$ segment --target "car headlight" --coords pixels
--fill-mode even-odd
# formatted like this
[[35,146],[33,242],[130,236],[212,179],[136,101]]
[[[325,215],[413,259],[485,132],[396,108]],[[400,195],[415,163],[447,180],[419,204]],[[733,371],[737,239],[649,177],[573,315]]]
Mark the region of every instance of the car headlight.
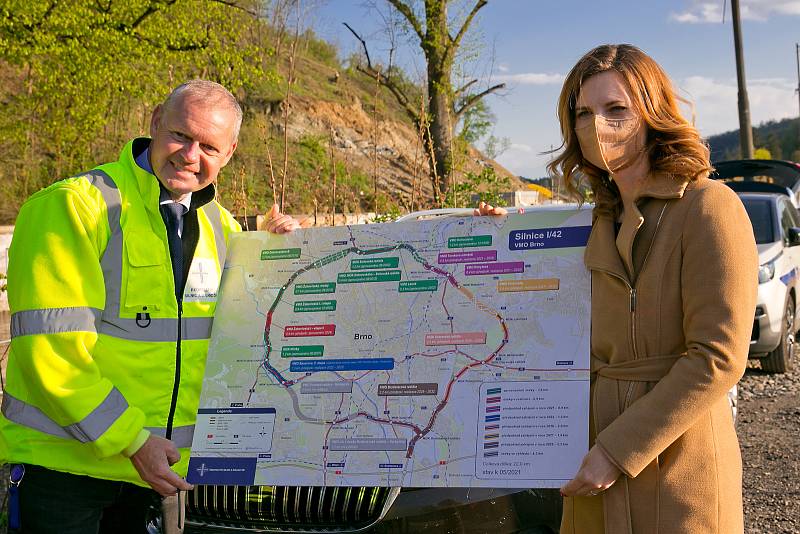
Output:
[[759,285],[765,283],[769,281],[774,277],[775,273],[775,262],[774,260],[764,264],[759,267],[758,278]]

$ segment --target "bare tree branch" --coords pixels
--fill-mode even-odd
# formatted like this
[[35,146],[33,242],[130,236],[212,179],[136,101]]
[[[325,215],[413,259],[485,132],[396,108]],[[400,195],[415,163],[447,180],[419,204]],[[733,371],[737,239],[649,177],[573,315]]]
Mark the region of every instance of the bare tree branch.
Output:
[[488,88],[480,93],[475,94],[466,99],[459,109],[455,111],[455,118],[457,119],[461,117],[463,113],[473,106],[484,97],[491,93],[506,87],[506,83],[501,83]]
[[130,34],[139,41],[147,43],[156,48],[162,48],[170,51],[183,52],[198,50],[203,50],[207,49],[210,43],[210,29],[207,25],[206,28],[205,37],[198,41],[176,44],[161,42],[143,35],[136,31],[135,31]]
[[[410,6],[409,6],[400,0],[386,0],[403,15],[412,27],[422,43],[425,39],[425,34],[419,21]],[[479,0],[485,3],[488,0]]]
[[358,71],[376,80],[391,92],[409,116],[416,123],[419,119],[416,109],[411,104],[408,98],[402,89],[388,76],[384,76],[381,71],[372,66],[366,42],[349,24],[343,23],[350,31],[361,43],[367,59],[367,67],[357,66]]
[[478,81],[477,79],[472,79],[454,92],[454,97],[458,97],[460,95],[467,89]]
[[404,110],[411,119],[416,123],[419,121],[419,116],[416,109],[410,104],[409,100],[403,91],[392,79],[382,75],[380,72],[374,69],[365,68],[362,66],[358,66],[357,70],[374,79],[377,78],[379,83],[390,91],[401,106],[403,106]]
[[[147,8],[129,27],[130,29],[134,29],[138,27],[143,21],[156,12],[161,9],[150,4]],[[176,0],[172,0],[165,2],[165,5],[170,6],[174,4]],[[125,30],[124,25],[118,29]]]
[[238,4],[238,2],[229,0],[209,0],[212,2],[218,3],[234,8],[238,9],[256,18],[260,17],[260,14],[245,7]]
[[488,0],[479,0],[477,2],[465,19],[455,38],[452,39],[447,48],[449,54],[453,54],[457,50],[473,19],[481,8],[483,8],[488,2]]
[[368,68],[373,69],[365,40],[346,22],[342,22],[350,31],[361,43],[363,47],[366,56]]

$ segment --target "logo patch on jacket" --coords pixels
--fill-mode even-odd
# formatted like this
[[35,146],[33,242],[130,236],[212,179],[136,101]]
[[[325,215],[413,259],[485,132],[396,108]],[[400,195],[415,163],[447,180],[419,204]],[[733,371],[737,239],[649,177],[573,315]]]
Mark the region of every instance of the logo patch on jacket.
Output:
[[184,293],[184,301],[216,300],[220,276],[218,269],[216,260],[201,258],[194,258],[188,275]]

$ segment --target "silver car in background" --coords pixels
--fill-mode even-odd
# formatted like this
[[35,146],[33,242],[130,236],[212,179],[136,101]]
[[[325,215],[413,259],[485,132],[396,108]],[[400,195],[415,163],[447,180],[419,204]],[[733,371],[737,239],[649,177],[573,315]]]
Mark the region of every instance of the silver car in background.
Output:
[[798,300],[798,277],[800,269],[800,214],[786,195],[771,193],[739,193],[752,222],[759,254],[758,297],[751,338],[750,356],[761,359],[761,366],[764,371],[775,373],[784,373],[792,368],[796,343]]
[[750,357],[760,359],[762,370],[771,373],[785,373],[793,368],[795,357],[798,311],[800,311],[800,296],[798,292],[800,281],[800,215],[797,208],[800,190],[800,165],[792,162],[769,160],[741,160],[716,163],[716,173],[712,176],[723,181],[738,193],[743,202],[752,223],[759,254],[758,297],[750,343]]

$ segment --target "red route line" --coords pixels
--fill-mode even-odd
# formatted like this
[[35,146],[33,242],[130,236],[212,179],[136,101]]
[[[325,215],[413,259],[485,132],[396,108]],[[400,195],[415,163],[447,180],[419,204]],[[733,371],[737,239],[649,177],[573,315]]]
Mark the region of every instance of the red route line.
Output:
[[[323,452],[324,450],[323,459],[323,484],[324,486],[327,478],[327,459],[328,445],[327,445],[329,434],[333,427],[333,424],[327,428],[323,443]],[[341,410],[344,400],[344,393],[342,393],[338,410]]]
[[[359,412],[354,416],[349,417],[332,422],[326,432],[324,443],[327,444],[328,436],[333,426],[349,421],[356,417],[363,417],[376,423],[404,426],[410,428],[415,431],[415,435],[411,440],[405,457],[410,458],[413,454],[414,448],[418,440],[426,435],[433,427],[436,417],[444,408],[448,402],[453,385],[470,369],[479,365],[489,364],[497,356],[508,341],[509,331],[503,319],[499,314],[495,314],[504,332],[504,337],[499,347],[485,360],[477,360],[461,369],[448,383],[445,396],[433,412],[429,421],[425,428],[421,430],[418,426],[413,424],[374,417],[365,412]],[[452,274],[429,264],[423,264],[423,267],[446,277],[449,283],[457,289],[461,289],[459,283]],[[272,320],[272,310],[267,315],[264,331],[268,335]],[[284,387],[290,387],[304,378],[304,376],[295,380],[284,383]],[[449,318],[449,313],[444,302],[444,294],[447,286],[444,287],[442,298],[442,305]],[[327,446],[325,447],[324,461],[327,457]],[[326,473],[327,469],[325,467],[322,472]],[[451,331],[453,326],[450,319]]]
[[504,332],[504,337],[499,347],[485,360],[481,361],[477,361],[462,368],[450,381],[447,386],[445,395],[432,414],[431,418],[423,431],[417,433],[411,441],[408,447],[406,458],[410,458],[413,454],[414,449],[417,441],[428,433],[432,428],[435,422],[437,415],[443,410],[447,403],[454,384],[468,370],[479,365],[487,364],[493,360],[507,343],[509,333],[506,324],[500,316],[496,315],[499,320]]
[[408,423],[400,421],[396,421],[389,419],[383,419],[375,417],[366,412],[360,411],[355,414],[332,422],[330,427],[347,422],[359,417],[363,417],[367,419],[378,423],[402,426],[408,427],[412,429],[417,433],[421,432],[420,428],[412,423]]

